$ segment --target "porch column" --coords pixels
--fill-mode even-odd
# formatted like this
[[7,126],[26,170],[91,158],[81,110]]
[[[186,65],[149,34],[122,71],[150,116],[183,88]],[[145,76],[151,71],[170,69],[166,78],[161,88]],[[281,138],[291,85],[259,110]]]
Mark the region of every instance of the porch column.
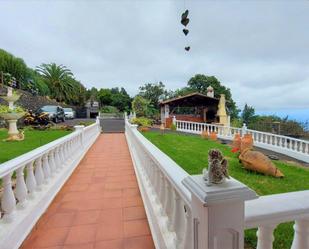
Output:
[[191,193],[192,222],[193,236],[193,243],[192,248],[205,249],[244,249],[244,201],[257,198],[256,193],[245,185],[238,181],[232,178],[221,184],[215,184],[211,186],[207,186],[201,175],[196,175],[194,176],[189,176],[183,180],[183,183]]

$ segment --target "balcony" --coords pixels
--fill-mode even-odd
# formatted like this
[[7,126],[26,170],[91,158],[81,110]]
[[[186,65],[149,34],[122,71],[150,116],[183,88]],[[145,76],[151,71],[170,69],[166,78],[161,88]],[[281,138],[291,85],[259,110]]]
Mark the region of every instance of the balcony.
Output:
[[[82,245],[92,248],[155,248],[211,249],[244,248],[244,230],[250,228],[258,228],[258,249],[272,248],[273,232],[278,224],[290,221],[295,221],[292,249],[305,249],[309,247],[309,191],[304,191],[258,197],[255,192],[234,178],[221,185],[208,187],[204,184],[201,175],[191,176],[166,155],[144,137],[125,117],[125,136],[121,134],[100,135],[99,121],[88,127],[78,127],[75,132],[1,165],[0,171],[3,187],[1,203],[0,249],[25,248],[75,248]],[[282,147],[294,155],[306,158],[308,153],[308,145],[302,141],[286,140],[263,134],[265,138],[260,140],[261,144],[266,143],[268,147]],[[230,128],[210,126],[203,128],[201,124],[192,122],[188,125],[186,121],[176,121],[177,129],[184,132],[198,133],[207,128],[216,130],[219,135],[226,138],[231,137],[234,132],[250,132],[243,129],[237,130]],[[12,182],[12,175],[16,173],[16,184]]]

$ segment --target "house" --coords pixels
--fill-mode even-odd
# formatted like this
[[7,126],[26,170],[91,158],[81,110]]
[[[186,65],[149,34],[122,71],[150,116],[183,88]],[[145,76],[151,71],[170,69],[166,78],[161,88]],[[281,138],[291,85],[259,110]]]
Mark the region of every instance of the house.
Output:
[[172,123],[172,119],[174,116],[178,120],[197,122],[206,123],[215,123],[225,125],[229,125],[229,117],[227,116],[226,107],[225,95],[223,94],[220,95],[220,99],[215,97],[213,88],[210,85],[207,89],[207,95],[202,94],[197,92],[182,96],[165,100],[160,103],[161,111],[161,123],[165,124],[165,127],[169,128]]
[[86,104],[85,105],[85,106],[87,110],[87,118],[96,118],[99,114],[99,102],[97,101],[92,100],[88,100]]

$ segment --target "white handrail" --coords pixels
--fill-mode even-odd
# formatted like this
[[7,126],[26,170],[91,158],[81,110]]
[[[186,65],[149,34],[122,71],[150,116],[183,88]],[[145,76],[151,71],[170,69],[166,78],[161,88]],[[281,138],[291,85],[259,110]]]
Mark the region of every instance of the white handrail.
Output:
[[148,219],[156,247],[164,249],[182,248],[184,249],[191,248],[192,240],[192,231],[191,226],[192,222],[191,207],[191,195],[187,188],[181,183],[189,175],[172,160],[144,137],[137,129],[136,125],[131,125],[127,119],[125,120],[126,130],[126,135],[130,151],[144,203]]
[[291,192],[288,193],[263,196],[258,199],[245,202],[245,227],[248,229],[258,227],[257,237],[258,237],[258,248],[271,249],[274,239],[273,232],[277,225],[281,223],[295,221],[294,230],[294,239],[291,249],[302,249],[309,248],[309,190],[305,191]]
[[252,135],[255,146],[259,147],[280,153],[297,159],[305,162],[309,163],[309,141],[294,138],[275,134],[264,132],[247,129],[245,125],[241,128],[223,126],[216,124],[199,123],[195,122],[187,121],[176,120],[176,127],[178,131],[196,134],[200,134],[204,131],[211,132],[216,132],[219,138],[230,140],[232,140],[236,132],[242,136],[247,133]]
[[[76,131],[70,134],[56,140],[0,165],[0,178],[2,181],[3,192],[1,198],[0,221],[0,249],[13,249],[18,248],[43,213],[71,174],[89,148],[94,142],[99,134],[101,128],[97,122],[85,128],[82,126],[76,126]],[[16,173],[16,187],[14,191],[13,187],[12,178],[15,171]],[[26,177],[23,175],[26,171]]]

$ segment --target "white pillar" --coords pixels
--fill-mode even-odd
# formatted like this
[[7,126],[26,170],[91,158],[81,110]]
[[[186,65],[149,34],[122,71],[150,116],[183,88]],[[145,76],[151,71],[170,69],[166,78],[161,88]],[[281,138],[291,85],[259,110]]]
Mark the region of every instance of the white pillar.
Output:
[[177,117],[173,116],[172,122],[176,127],[176,118]]
[[247,127],[245,123],[243,123],[242,130],[242,136],[245,136],[243,135],[247,134]]
[[190,248],[207,249],[244,249],[244,231],[245,227],[244,216],[244,201],[257,198],[256,193],[240,182],[232,178],[221,184],[215,184],[211,186],[207,186],[201,174],[194,176],[189,176],[183,180],[183,183],[191,193],[192,202],[191,200],[192,215],[193,243]]

